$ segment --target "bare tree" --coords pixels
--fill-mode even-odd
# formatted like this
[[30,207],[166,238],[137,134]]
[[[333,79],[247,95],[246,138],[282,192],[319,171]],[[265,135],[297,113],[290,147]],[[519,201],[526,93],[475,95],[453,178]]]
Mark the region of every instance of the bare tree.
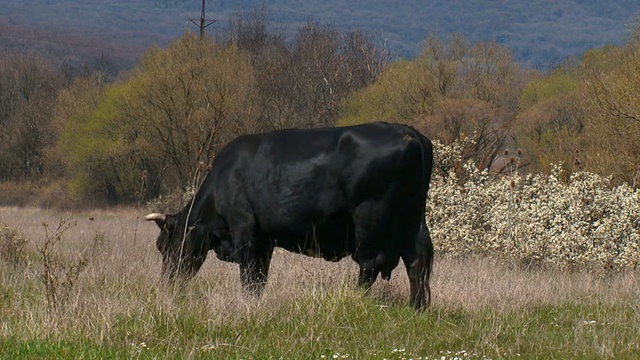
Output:
[[34,179],[44,176],[44,154],[46,149],[52,146],[54,139],[51,135],[49,126],[57,93],[61,85],[60,78],[49,62],[41,58],[27,55],[10,55],[1,59],[0,74],[0,137],[2,163],[0,172],[0,176],[6,180],[25,179]]
[[354,92],[365,87],[376,79],[382,69],[390,60],[384,44],[375,42],[376,38],[361,31],[341,32],[333,27],[310,22],[298,30],[291,41],[287,42],[281,29],[270,29],[267,13],[261,10],[234,20],[229,40],[250,53],[258,84],[261,129],[268,129],[290,127],[313,127],[333,125],[337,121],[342,100]]

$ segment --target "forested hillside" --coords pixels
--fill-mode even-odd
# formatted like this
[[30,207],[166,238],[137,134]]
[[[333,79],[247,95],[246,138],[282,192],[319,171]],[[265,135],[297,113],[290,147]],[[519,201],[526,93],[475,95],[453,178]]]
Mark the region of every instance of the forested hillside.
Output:
[[[335,0],[311,1],[272,0],[268,1],[248,0],[239,1],[209,0],[207,4],[207,18],[218,21],[207,29],[212,36],[228,32],[229,17],[264,6],[274,22],[279,24],[288,35],[293,35],[297,29],[310,20],[332,25],[341,30],[360,29],[380,36],[395,58],[412,58],[420,52],[424,41],[430,33],[442,37],[452,34],[461,34],[473,41],[494,41],[510,49],[518,62],[533,67],[546,67],[570,56],[579,56],[586,50],[606,44],[623,44],[639,13],[640,3],[634,0],[621,0],[613,2],[589,1],[518,0],[514,1],[404,1],[356,0],[345,2]],[[187,20],[200,18],[201,0],[139,0],[135,1],[63,0],[25,0],[17,1],[1,0],[0,5],[0,49],[4,51],[38,51],[53,57],[65,58],[69,62],[90,61],[105,54],[116,68],[126,68],[132,65],[135,58],[152,44],[166,45],[188,28],[197,28]]]
[[[384,29],[377,33],[358,29],[364,17],[371,26],[392,15],[377,2],[359,12],[333,11],[328,23],[308,20],[312,4],[300,4],[293,13],[280,2],[270,2],[267,9],[249,11],[207,30],[212,35],[201,39],[192,31],[184,31],[185,18],[198,15],[198,6],[183,1],[83,2],[34,0],[4,4],[0,9],[4,52],[0,52],[0,204],[35,203],[43,206],[116,204],[142,202],[193,187],[219,149],[237,135],[288,127],[302,128],[352,124],[380,120],[407,123],[447,146],[461,147],[462,158],[447,164],[442,156],[435,165],[442,174],[451,171],[464,178],[463,163],[472,162],[477,169],[499,174],[508,172],[548,174],[559,166],[565,176],[584,170],[611,177],[612,184],[640,185],[640,73],[640,28],[636,25],[618,33],[619,44],[590,48],[585,39],[581,44],[588,50],[570,61],[549,60],[548,66],[532,67],[507,42],[537,36],[527,19],[549,20],[537,30],[541,35],[535,53],[572,32],[553,27],[570,26],[563,18],[581,19],[614,32],[613,18],[634,12],[622,7],[579,4],[582,12],[568,12],[570,1],[550,7],[551,2],[531,2],[518,7],[511,2],[503,7],[465,7],[467,16],[474,12],[488,30],[488,41],[478,40],[480,26],[469,34],[419,34],[421,51],[406,59],[400,59],[391,39],[384,45]],[[464,13],[458,2],[449,2],[436,9],[448,13],[432,23],[418,21],[418,9],[410,17],[407,3],[393,8],[408,15],[403,23],[397,18],[391,24],[445,24],[463,29],[473,22],[453,15]],[[222,16],[235,12],[229,3],[210,1],[210,13]],[[322,3],[312,15],[320,20],[329,3]],[[587,30],[575,30],[573,35],[587,37]],[[169,25],[168,19],[180,19],[181,25]],[[349,28],[338,19],[350,19]],[[595,14],[610,16],[596,21]],[[234,5],[250,8],[249,2]],[[495,38],[499,29],[504,37]]]

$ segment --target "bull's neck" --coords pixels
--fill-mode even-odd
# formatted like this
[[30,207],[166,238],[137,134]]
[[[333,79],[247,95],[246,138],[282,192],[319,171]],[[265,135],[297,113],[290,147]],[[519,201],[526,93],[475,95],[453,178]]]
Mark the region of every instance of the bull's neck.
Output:
[[197,192],[192,199],[192,200],[187,203],[185,207],[182,211],[185,217],[188,216],[188,226],[192,226],[201,221],[206,221],[210,220],[212,214],[210,214],[212,205],[211,201],[206,194],[200,193],[202,192]]

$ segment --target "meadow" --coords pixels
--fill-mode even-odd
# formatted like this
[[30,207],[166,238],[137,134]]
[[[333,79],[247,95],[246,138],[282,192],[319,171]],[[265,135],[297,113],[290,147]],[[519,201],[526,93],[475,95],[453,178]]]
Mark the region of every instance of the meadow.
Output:
[[393,272],[390,282],[379,279],[368,294],[355,287],[357,268],[350,258],[334,263],[280,251],[275,254],[265,296],[256,299],[241,292],[238,267],[210,257],[197,277],[182,286],[171,287],[160,279],[160,257],[154,245],[158,227],[143,220],[144,209],[120,209],[65,213],[32,208],[0,208],[0,359],[93,359],[116,358],[147,359],[429,359],[627,359],[640,357],[640,277],[635,269],[606,272],[564,268],[548,264],[523,266],[488,254],[459,256],[443,250],[437,254],[432,282],[433,300],[430,309],[419,314],[407,305],[409,286],[402,265]]

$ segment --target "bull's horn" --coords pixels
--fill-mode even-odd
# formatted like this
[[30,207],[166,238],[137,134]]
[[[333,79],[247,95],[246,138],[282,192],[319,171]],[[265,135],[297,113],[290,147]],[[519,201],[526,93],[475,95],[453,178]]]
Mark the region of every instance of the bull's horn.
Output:
[[145,216],[144,219],[148,221],[164,221],[166,220],[166,216],[162,214],[158,213],[152,213]]

